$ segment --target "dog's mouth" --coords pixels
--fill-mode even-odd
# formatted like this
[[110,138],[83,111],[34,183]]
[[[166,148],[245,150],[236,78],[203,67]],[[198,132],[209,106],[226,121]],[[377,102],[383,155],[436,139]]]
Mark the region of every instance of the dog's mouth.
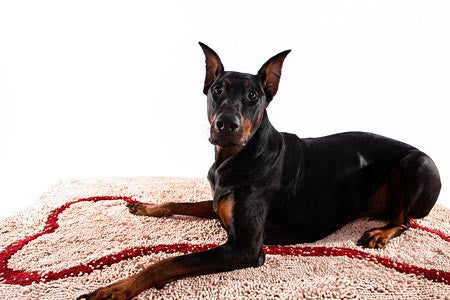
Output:
[[212,135],[209,139],[209,142],[214,145],[219,146],[224,148],[236,146],[239,147],[246,145],[235,141],[234,138],[229,138],[221,136]]

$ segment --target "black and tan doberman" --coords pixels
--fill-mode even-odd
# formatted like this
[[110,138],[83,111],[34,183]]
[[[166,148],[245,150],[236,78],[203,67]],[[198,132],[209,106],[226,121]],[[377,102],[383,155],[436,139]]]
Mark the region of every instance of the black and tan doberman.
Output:
[[369,217],[389,220],[386,226],[365,231],[355,243],[368,248],[384,248],[389,240],[399,235],[409,227],[409,218],[423,218],[430,212],[438,197],[441,185],[438,170],[430,157],[410,145],[372,133],[356,132],[347,132],[319,138],[299,138],[294,134],[278,132],[269,121],[266,109],[277,92],[283,61],[290,51],[281,52],[267,61],[255,75],[225,71],[218,55],[206,45],[200,43],[206,58],[206,74],[203,91],[207,98],[207,111],[210,124],[210,141],[215,147],[215,161],[209,171],[208,178],[211,185],[213,200],[194,203],[167,203],[158,205],[146,203],[129,205],[130,212],[137,215],[164,217],[176,214],[218,219],[228,234],[227,242],[213,249],[163,260],[128,278],[79,297],[89,299],[129,299],[151,287],[161,288],[168,282],[189,276],[226,271],[240,268],[261,266],[265,260],[262,244],[290,244],[315,241],[326,236],[347,223],[360,217]]

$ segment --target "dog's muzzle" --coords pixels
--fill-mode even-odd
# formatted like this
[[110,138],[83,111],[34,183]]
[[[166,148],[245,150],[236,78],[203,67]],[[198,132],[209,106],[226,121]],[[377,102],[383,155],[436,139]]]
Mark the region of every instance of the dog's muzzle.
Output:
[[209,140],[213,144],[218,145],[223,147],[236,146],[239,144],[240,138],[241,133],[242,133],[240,120],[237,116],[230,114],[219,114],[212,125],[211,123],[211,136]]

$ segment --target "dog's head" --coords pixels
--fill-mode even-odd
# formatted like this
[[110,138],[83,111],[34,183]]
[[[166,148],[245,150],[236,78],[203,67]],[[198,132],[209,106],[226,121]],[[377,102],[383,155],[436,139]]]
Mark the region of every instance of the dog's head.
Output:
[[199,43],[202,48],[206,58],[206,73],[203,92],[207,97],[208,117],[210,124],[210,142],[215,145],[222,147],[230,147],[234,146],[241,147],[245,145],[259,127],[266,108],[277,92],[283,62],[290,50],[283,51],[268,60],[260,69],[256,75],[229,71],[225,71],[219,56],[210,48],[203,43]]

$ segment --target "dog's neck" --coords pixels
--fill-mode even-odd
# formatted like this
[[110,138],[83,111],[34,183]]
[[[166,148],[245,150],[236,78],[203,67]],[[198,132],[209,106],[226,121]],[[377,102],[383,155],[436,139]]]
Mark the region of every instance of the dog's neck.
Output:
[[215,161],[216,165],[219,165],[224,161],[229,158],[234,156],[239,152],[240,152],[243,147],[237,146],[223,147],[216,145],[215,148]]
[[268,118],[267,112],[265,111],[259,127],[250,138],[246,145],[241,147],[237,146],[225,147],[215,146],[215,168],[219,167],[228,160],[233,160],[242,157],[249,160],[254,159],[264,159],[262,160],[270,159],[270,157],[262,157],[263,153],[269,153],[265,150],[269,147],[273,149],[281,145],[282,138],[280,133],[273,127]]
[[[208,179],[212,187],[215,199],[218,199],[231,191],[229,187],[236,187],[243,184],[248,186],[255,178],[259,179],[276,176],[279,172],[279,168],[282,164],[278,162],[284,158],[284,141],[282,135],[270,124],[266,111],[259,127],[249,140],[246,145],[237,149],[224,149],[216,150],[216,158],[215,162],[209,170],[208,175]],[[225,157],[226,153],[230,156]]]

